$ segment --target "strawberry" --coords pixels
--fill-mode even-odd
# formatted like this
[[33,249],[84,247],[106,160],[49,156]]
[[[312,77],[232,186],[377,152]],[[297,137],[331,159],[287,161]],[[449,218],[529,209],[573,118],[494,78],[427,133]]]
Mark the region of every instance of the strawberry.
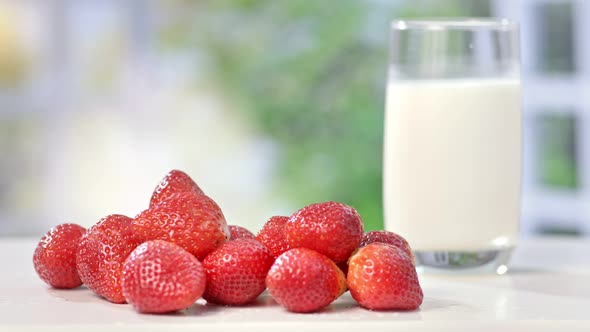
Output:
[[55,288],[75,288],[82,284],[76,268],[76,255],[79,242],[86,229],[76,224],[67,223],[58,225],[49,230],[41,239],[34,252],[33,259],[34,268],[40,278],[49,285]]
[[146,241],[137,247],[126,260],[123,267],[122,288],[125,298],[137,311],[145,313],[162,313],[180,310],[190,307],[203,294],[206,284],[206,273],[201,263],[192,255],[180,247],[172,243],[160,240]]
[[239,238],[243,238],[254,239],[255,237],[253,233],[247,229],[241,226],[235,225],[229,225],[230,239],[230,240],[234,240]]
[[95,293],[114,303],[125,303],[125,299],[122,293],[121,284],[123,263],[130,253],[142,242],[133,231],[131,218],[115,214],[103,218],[96,224],[86,231],[80,240],[76,262],[78,272],[83,283]]
[[265,278],[274,260],[267,248],[257,241],[253,239],[236,239],[222,245],[204,259],[203,264],[207,273],[207,285],[205,293],[203,297],[209,302],[228,305],[241,305],[254,301],[265,289]]
[[285,233],[287,241],[292,248],[304,247],[315,250],[327,256],[336,263],[342,262],[348,259],[353,252],[359,246],[363,233],[363,223],[360,216],[355,209],[342,203],[332,202],[325,202],[308,205],[296,212],[290,217],[285,226]]
[[344,261],[337,264],[338,268],[342,271],[345,276],[347,275],[348,269],[348,261]]
[[150,202],[150,208],[168,199],[175,194],[186,192],[193,192],[199,194],[204,194],[200,188],[185,172],[178,170],[172,170],[162,179],[153,192]]
[[348,287],[353,298],[363,307],[373,310],[390,310],[394,309],[413,310],[419,307],[423,299],[423,294],[413,262],[404,250],[386,243],[374,242],[362,248],[350,258],[347,279]]
[[390,244],[401,249],[414,261],[413,253],[408,242],[401,236],[395,233],[388,231],[382,230],[377,231],[370,231],[365,233],[361,241],[360,247],[363,247],[371,243],[377,242],[386,243]]
[[276,259],[266,278],[266,284],[272,298],[288,310],[294,312],[304,313],[317,311],[333,302],[346,290],[346,279],[342,272],[331,259],[313,250],[302,248],[296,248],[285,252]]
[[194,255],[200,260],[220,245],[228,240],[230,233],[224,216],[218,205],[209,197],[191,192],[186,192],[173,195],[167,200],[143,212],[133,220],[133,228],[143,241],[154,240],[163,240],[175,243]]
[[273,257],[277,257],[287,250],[291,249],[286,239],[285,234],[285,225],[289,218],[284,216],[273,216],[265,223],[261,230],[257,233],[256,239],[268,248]]

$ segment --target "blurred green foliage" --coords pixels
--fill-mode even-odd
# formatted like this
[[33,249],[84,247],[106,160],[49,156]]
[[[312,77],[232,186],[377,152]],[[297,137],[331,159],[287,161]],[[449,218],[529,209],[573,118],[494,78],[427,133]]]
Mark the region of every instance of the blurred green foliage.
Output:
[[577,164],[577,136],[576,119],[568,109],[561,112],[552,112],[552,110],[547,110],[540,113],[536,120],[536,127],[539,128],[537,135],[539,144],[538,154],[539,158],[536,164],[539,169],[536,173],[539,174],[539,182],[546,187],[561,189],[577,189],[579,184]]
[[573,29],[572,22],[574,20],[575,10],[574,4],[570,2],[562,2],[550,3],[538,3],[535,9],[539,22],[538,26],[540,30],[537,35],[538,55],[536,68],[540,71],[549,74],[562,74],[572,73],[576,71],[575,50],[576,45],[574,41],[576,37]]
[[205,52],[202,60],[208,69],[212,80],[230,96],[241,112],[246,112],[260,130],[274,139],[281,148],[277,192],[288,197],[301,206],[317,201],[336,200],[355,206],[362,216],[367,230],[382,228],[382,150],[384,95],[387,73],[389,22],[395,17],[489,15],[489,1],[442,1],[424,0],[403,2],[369,1],[343,0],[322,1],[298,0],[281,1],[265,0],[203,0],[194,2],[176,2],[169,8],[180,8],[190,14],[177,13],[174,22],[162,30],[161,39],[163,48],[197,48]]

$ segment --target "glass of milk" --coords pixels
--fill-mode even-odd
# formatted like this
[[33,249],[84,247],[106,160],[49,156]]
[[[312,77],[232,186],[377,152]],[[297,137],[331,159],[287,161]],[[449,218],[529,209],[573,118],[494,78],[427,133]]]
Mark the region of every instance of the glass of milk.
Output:
[[448,271],[506,273],[510,255],[517,242],[519,226],[521,174],[521,111],[518,27],[516,23],[505,20],[479,19],[459,20],[401,20],[392,22],[391,53],[386,100],[384,151],[384,204],[385,228],[406,237],[414,251],[418,269],[422,271]]

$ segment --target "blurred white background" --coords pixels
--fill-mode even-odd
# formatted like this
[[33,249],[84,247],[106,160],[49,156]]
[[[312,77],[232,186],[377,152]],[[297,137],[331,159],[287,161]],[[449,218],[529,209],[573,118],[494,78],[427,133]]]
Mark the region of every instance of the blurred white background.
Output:
[[53,225],[67,221],[89,226],[108,213],[135,215],[146,208],[153,188],[169,169],[184,169],[222,207],[230,224],[242,224],[256,232],[271,214],[289,214],[302,205],[315,200],[342,200],[358,208],[371,229],[381,227],[381,137],[387,54],[388,22],[395,17],[441,16],[495,16],[515,19],[522,23],[525,135],[525,173],[522,229],[524,233],[588,234],[590,227],[590,187],[587,119],[590,97],[590,0],[519,0],[321,1],[195,1],[1,0],[0,9],[0,236],[40,235]]

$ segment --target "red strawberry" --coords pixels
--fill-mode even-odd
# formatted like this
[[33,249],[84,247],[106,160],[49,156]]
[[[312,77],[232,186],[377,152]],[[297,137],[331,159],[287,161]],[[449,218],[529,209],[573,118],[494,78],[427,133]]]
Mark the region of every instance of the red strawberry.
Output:
[[40,278],[49,285],[55,288],[75,288],[82,284],[76,268],[76,255],[79,242],[86,229],[76,224],[65,223],[55,226],[47,233],[42,237],[35,250],[33,257],[33,262],[35,270]]
[[201,263],[192,255],[180,247],[172,243],[159,240],[145,242],[136,248],[125,261],[123,269],[122,290],[126,299],[137,311],[147,313],[164,313],[188,308],[203,294],[206,284],[206,273]]
[[362,248],[352,256],[349,262],[349,268],[347,278],[348,287],[353,298],[363,307],[373,310],[390,310],[394,309],[409,310],[417,309],[423,301],[423,294],[413,262],[404,250],[389,244],[376,242]]
[[229,225],[230,239],[230,240],[234,240],[239,238],[243,238],[254,239],[255,237],[253,233],[247,229],[241,226],[235,225]]
[[175,194],[186,192],[194,192],[198,194],[204,194],[197,184],[184,172],[179,170],[172,170],[163,178],[153,192],[150,202],[150,208],[168,199]]
[[266,278],[266,284],[270,294],[277,302],[290,311],[303,313],[316,311],[330,304],[346,290],[346,280],[344,275],[334,262],[327,257],[315,251],[304,248],[296,248],[288,251],[279,256],[272,266]]
[[360,216],[355,209],[342,203],[332,202],[326,202],[309,205],[296,212],[290,217],[285,226],[285,232],[287,241],[292,248],[302,247],[312,249],[327,256],[337,263],[347,260],[353,252],[359,246],[363,233],[363,223]]
[[338,268],[342,271],[345,276],[347,275],[348,269],[348,261],[344,261],[337,264]]
[[99,295],[114,303],[124,303],[125,299],[122,293],[121,284],[123,264],[128,255],[142,242],[133,231],[131,218],[116,214],[105,217],[87,231],[80,240],[76,262],[78,272],[83,283],[90,289]]
[[152,240],[163,240],[175,243],[194,255],[200,260],[228,239],[230,234],[223,213],[217,204],[209,197],[191,192],[175,194],[167,200],[141,213],[133,221],[134,229],[143,241]]
[[401,249],[414,261],[413,253],[408,242],[401,236],[395,233],[388,231],[382,230],[377,231],[370,231],[365,233],[361,241],[360,247],[363,247],[371,243],[377,242],[390,244]]
[[236,239],[222,245],[204,259],[203,264],[207,272],[207,285],[205,293],[203,297],[209,302],[228,305],[241,305],[254,301],[265,289],[265,278],[270,268],[274,261],[267,248],[254,239]]
[[273,216],[267,221],[257,235],[256,239],[268,248],[273,257],[277,257],[287,250],[291,249],[286,239],[285,234],[285,225],[289,218],[284,216]]

